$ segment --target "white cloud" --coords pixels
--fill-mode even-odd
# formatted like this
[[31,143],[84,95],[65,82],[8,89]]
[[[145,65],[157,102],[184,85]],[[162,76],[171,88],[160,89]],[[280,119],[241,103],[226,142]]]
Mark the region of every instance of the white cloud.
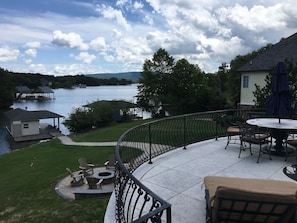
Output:
[[33,49],[37,48],[40,48],[41,47],[41,43],[37,41],[33,42],[27,42],[24,46],[24,47],[29,48],[35,48]]
[[143,3],[136,1],[135,1],[133,5],[134,9],[139,10],[137,9],[142,9],[144,5],[143,4]]
[[89,52],[81,52],[79,55],[75,56],[75,57],[76,60],[80,60],[84,62],[85,63],[89,64],[93,62],[96,58],[96,56],[88,53]]
[[126,30],[131,30],[131,27],[126,20],[121,11],[113,8],[114,7],[103,5],[102,5],[98,7],[98,12],[105,18],[109,20],[115,20],[117,24],[124,28]]
[[35,58],[37,54],[37,50],[35,49],[29,49],[25,51],[25,54],[33,58]]
[[0,48],[0,62],[7,62],[17,60],[20,54],[20,51],[17,49],[10,48],[9,46],[4,46]]
[[107,46],[104,38],[102,37],[97,37],[97,38],[91,41],[90,43],[90,47],[94,50],[98,51],[99,52],[105,52],[107,50]]
[[52,43],[55,45],[62,47],[77,49],[82,50],[87,50],[88,48],[87,44],[83,43],[81,36],[73,32],[67,34],[62,32],[58,30],[57,30],[53,32],[53,36]]
[[281,9],[280,3],[270,7],[265,7],[261,5],[256,5],[249,9],[247,6],[244,6],[237,4],[233,7],[226,9],[225,14],[228,21],[242,26],[242,27],[254,32],[263,32],[263,30],[272,29],[278,29],[285,28],[286,24],[285,20],[287,16]]
[[53,69],[54,71],[53,73],[57,76],[68,75],[87,74],[95,73],[106,72],[106,70],[104,70],[101,68],[97,66],[95,67],[93,67],[88,64],[58,64],[60,65],[55,65]]
[[43,64],[30,64],[29,67],[29,72],[35,73],[46,74],[47,74],[47,70],[45,65]]
[[[145,1],[119,0],[115,3],[105,0],[105,4],[95,5],[91,3],[83,3],[75,2],[75,5],[80,4],[83,9],[79,14],[73,15],[70,9],[62,15],[56,12],[34,13],[12,12],[1,8],[0,27],[1,31],[0,42],[6,47],[0,47],[0,58],[1,66],[7,67],[11,70],[28,70],[33,58],[35,64],[48,63],[44,64],[50,74],[72,74],[105,71],[116,72],[142,69],[143,61],[151,58],[158,48],[163,47],[175,58],[187,58],[189,62],[197,64],[207,72],[214,72],[223,61],[228,63],[238,55],[243,55],[264,46],[268,43],[276,43],[283,37],[287,37],[297,31],[297,15],[296,0],[287,0],[281,1],[273,0],[269,1],[257,0],[227,1],[213,0],[195,2],[191,0],[149,0]],[[69,57],[70,49],[77,49],[70,52],[77,56]],[[104,68],[98,67],[98,60]],[[82,11],[90,13],[82,16]]]

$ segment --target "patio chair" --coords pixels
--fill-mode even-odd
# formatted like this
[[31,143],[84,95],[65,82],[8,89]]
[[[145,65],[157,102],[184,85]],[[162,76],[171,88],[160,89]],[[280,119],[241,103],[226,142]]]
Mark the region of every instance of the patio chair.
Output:
[[270,144],[269,149],[269,158],[271,161],[271,150],[272,142],[270,134],[266,131],[263,131],[258,128],[258,127],[246,124],[241,124],[240,127],[240,150],[238,158],[239,157],[240,159],[241,152],[245,150],[245,144],[246,142],[249,146],[250,154],[253,155],[251,148],[252,143],[253,144],[255,144],[259,145],[259,153],[257,161],[258,164],[259,162],[260,156],[265,153],[262,150],[262,145],[265,144]]
[[72,179],[71,184],[70,182],[71,186],[72,187],[80,186],[84,184],[84,176],[82,172],[74,173],[69,169],[71,168],[66,168],[66,170],[70,175]]
[[84,158],[79,158],[78,163],[79,161],[79,167],[83,172],[85,176],[90,175],[92,175],[94,172],[93,168],[96,166],[93,164],[87,163],[86,159]]
[[289,150],[288,145],[292,146],[293,147],[294,147],[296,154],[296,161],[297,159],[297,131],[292,131],[294,132],[290,132],[288,135],[288,136],[285,141],[286,158],[285,161],[287,161],[288,151]]
[[115,170],[115,155],[113,154],[114,155],[110,155],[108,161],[105,162],[104,165],[106,168],[107,169],[111,170]]
[[102,185],[103,179],[98,179],[91,176],[86,176],[86,179],[89,186],[89,189],[102,189]]
[[204,178],[206,207],[206,223],[228,222],[231,223],[266,223],[277,222],[296,223],[296,208],[297,204],[296,191],[297,187],[294,182],[263,179],[244,178],[240,178],[217,176],[207,176]]
[[240,140],[239,139],[240,132],[239,123],[234,123],[227,121],[227,115],[223,115],[222,118],[223,125],[225,129],[227,138],[227,143],[225,147],[226,150],[228,146],[232,141],[232,137],[238,137],[235,139],[233,139],[235,144],[236,140]]

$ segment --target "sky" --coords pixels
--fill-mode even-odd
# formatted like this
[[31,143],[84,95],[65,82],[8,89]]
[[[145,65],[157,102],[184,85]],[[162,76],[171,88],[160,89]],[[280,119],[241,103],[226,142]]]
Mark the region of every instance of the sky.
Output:
[[176,60],[184,58],[193,64],[197,64],[204,72],[216,72],[222,63],[228,63],[238,55],[244,55],[260,48],[270,43],[274,44],[296,32],[297,28],[297,13],[296,0],[153,0],[24,0],[0,0],[0,67],[14,72],[35,73],[58,76],[68,75],[141,71],[145,59],[152,59],[153,55],[159,48],[163,48]]

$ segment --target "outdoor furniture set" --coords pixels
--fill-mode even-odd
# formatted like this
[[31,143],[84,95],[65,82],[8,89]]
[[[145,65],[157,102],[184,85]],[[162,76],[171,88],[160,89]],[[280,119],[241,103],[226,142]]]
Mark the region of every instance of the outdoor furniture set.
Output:
[[[271,160],[271,155],[284,156],[286,161],[288,156],[296,152],[296,160],[297,158],[297,154],[296,150],[297,144],[297,120],[290,119],[268,118],[252,118],[254,119],[249,119],[245,122],[240,122],[229,124],[226,128],[227,143],[225,148],[225,150],[232,140],[236,143],[240,143],[239,158],[242,151],[246,150],[247,144],[250,151],[251,156],[252,154],[251,145],[255,144],[259,145],[259,150],[257,162],[258,164],[261,154],[268,154]],[[269,147],[262,147],[266,144]],[[272,144],[275,140],[275,145]]]
[[[105,193],[111,193],[114,187],[107,187],[103,185],[113,184],[114,178],[114,169],[115,162],[114,158],[104,163],[105,167],[101,168],[95,168],[95,165],[87,162],[86,158],[81,158],[77,161],[79,162],[79,166],[80,172],[73,173],[69,168],[66,168],[72,178],[71,184],[70,182],[71,187],[78,187],[72,192],[75,194],[75,198],[77,199],[88,196],[104,194]],[[80,187],[87,183],[89,188]]]

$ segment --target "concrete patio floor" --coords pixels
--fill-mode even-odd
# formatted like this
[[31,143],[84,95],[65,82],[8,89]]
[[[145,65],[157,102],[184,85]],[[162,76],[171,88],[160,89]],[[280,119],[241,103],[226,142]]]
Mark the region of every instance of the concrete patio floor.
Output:
[[[259,163],[256,163],[258,154],[259,146],[255,145],[252,147],[253,155],[251,156],[248,149],[241,153],[241,158],[238,158],[240,144],[230,144],[226,150],[224,149],[226,144],[226,138],[220,138],[217,140],[209,140],[189,145],[186,150],[181,148],[167,153],[153,159],[153,164],[145,163],[136,170],[134,174],[141,182],[157,194],[172,205],[172,222],[192,223],[197,222],[205,222],[205,205],[203,180],[205,176],[211,175],[226,176],[242,178],[250,178],[271,179],[289,181],[295,182],[297,187],[297,183],[283,174],[282,170],[286,165],[296,164],[296,156],[288,157],[287,162],[284,157],[272,156],[272,160],[269,160],[269,156],[265,154],[261,156]],[[115,222],[115,205],[114,194],[112,194],[105,215],[105,223],[111,223]]]

